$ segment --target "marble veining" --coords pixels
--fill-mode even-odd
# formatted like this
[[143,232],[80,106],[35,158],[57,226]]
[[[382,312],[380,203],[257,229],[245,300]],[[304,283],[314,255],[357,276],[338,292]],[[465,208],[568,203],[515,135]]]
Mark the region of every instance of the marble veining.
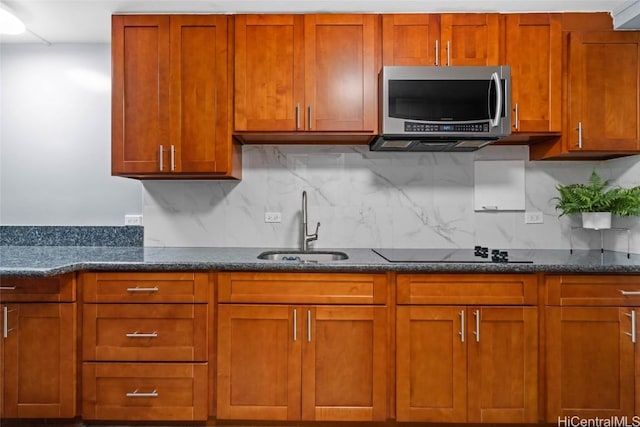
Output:
[[[321,222],[319,240],[312,245],[316,248],[348,247],[443,248],[470,248],[477,244],[512,249],[570,249],[570,228],[579,222],[579,218],[558,217],[552,198],[556,195],[555,184],[585,181],[595,167],[606,178],[617,177],[621,185],[637,185],[640,168],[638,156],[604,162],[529,162],[527,146],[490,146],[473,153],[390,153],[370,152],[366,146],[317,146],[245,145],[243,149],[243,180],[238,182],[194,181],[190,182],[144,181],[144,191],[145,245],[160,247],[294,247],[298,244],[301,194],[304,189],[308,194],[310,223]],[[525,224],[523,211],[474,212],[474,160],[525,160],[526,210],[543,212],[544,224]],[[631,252],[640,253],[640,220],[636,218],[614,218],[614,226],[632,228]],[[600,249],[600,235],[585,232],[574,234],[574,248],[585,249]],[[626,236],[606,235],[605,249],[627,251]],[[264,212],[282,212],[282,223],[264,223]]]

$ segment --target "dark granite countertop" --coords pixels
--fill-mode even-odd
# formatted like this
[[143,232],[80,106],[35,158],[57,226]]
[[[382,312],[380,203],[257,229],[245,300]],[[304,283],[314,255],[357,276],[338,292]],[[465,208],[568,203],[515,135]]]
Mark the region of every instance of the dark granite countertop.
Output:
[[626,253],[609,251],[602,253],[598,250],[575,250],[572,255],[569,250],[509,250],[510,257],[533,261],[529,263],[469,263],[389,262],[369,249],[362,248],[350,249],[335,249],[348,253],[347,260],[315,263],[303,263],[292,261],[272,261],[256,259],[259,253],[270,249],[264,248],[204,248],[108,247],[48,246],[2,246],[0,250],[0,276],[46,276],[82,270],[105,271],[183,271],[187,270],[248,271],[298,271],[321,272],[378,272],[391,271],[421,273],[440,272],[495,273],[520,273],[539,272],[562,273],[640,273],[640,254],[632,254],[628,258]]

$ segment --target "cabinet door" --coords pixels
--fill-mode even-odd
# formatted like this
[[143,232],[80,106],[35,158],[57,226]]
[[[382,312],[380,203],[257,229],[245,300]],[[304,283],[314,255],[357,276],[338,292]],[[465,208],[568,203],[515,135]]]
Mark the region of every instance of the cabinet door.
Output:
[[514,110],[512,128],[514,132],[561,132],[562,94],[561,90],[562,84],[562,27],[561,14],[514,14],[506,16],[506,64],[510,65],[512,70],[512,103]]
[[499,65],[500,24],[498,14],[481,14],[441,14],[441,27],[442,43],[440,65],[465,65],[476,66]]
[[636,32],[623,32],[605,31],[603,32],[582,32],[570,33],[570,47],[567,138],[569,151],[637,152],[640,148],[638,135],[640,92],[638,72],[640,64],[640,34]]
[[468,307],[468,423],[536,423],[538,419],[537,391],[538,377],[538,344],[537,307]]
[[303,128],[304,110],[304,24],[302,15],[237,15],[235,20],[235,88],[234,114],[236,131],[292,131]]
[[7,304],[8,317],[7,328],[7,337],[4,341],[4,416],[8,418],[72,418],[76,416],[76,303],[58,303],[30,304]]
[[386,417],[386,307],[371,307],[319,306],[314,308],[307,307],[301,308],[305,317],[305,330],[303,336],[302,402],[302,419],[324,421],[384,421]]
[[436,14],[396,14],[392,15],[382,15],[383,66],[407,66],[411,65],[424,66],[439,65],[439,57],[438,52],[441,47],[440,42],[440,17]]
[[379,16],[351,14],[352,15],[327,14],[325,15],[305,15],[305,71],[306,129],[310,131],[358,131],[377,132],[377,95]]
[[630,309],[623,309],[612,307],[548,307],[546,311],[547,387],[547,421],[556,423],[560,417],[608,418],[634,415],[634,345],[630,337],[631,327]]
[[[169,15],[162,15],[132,16],[113,16],[112,22],[112,171],[114,175],[125,173],[149,173],[169,170],[169,92],[170,55],[169,48]],[[166,152],[166,156],[161,156],[161,151]]]
[[177,15],[171,17],[170,51],[171,63],[171,114],[170,118],[171,140],[169,150],[169,170],[173,172],[193,173],[200,172],[214,172],[223,173],[227,171],[231,136],[229,131],[227,81],[227,17],[223,15]]
[[466,313],[464,307],[399,306],[397,310],[397,325],[396,382],[397,404],[396,414],[398,421],[444,422],[465,422],[467,413],[467,358],[466,335],[464,318]]
[[220,305],[218,313],[218,355],[217,418],[224,419],[299,420],[300,413],[301,343],[303,339],[299,326],[303,320],[301,311],[290,306],[234,305]]

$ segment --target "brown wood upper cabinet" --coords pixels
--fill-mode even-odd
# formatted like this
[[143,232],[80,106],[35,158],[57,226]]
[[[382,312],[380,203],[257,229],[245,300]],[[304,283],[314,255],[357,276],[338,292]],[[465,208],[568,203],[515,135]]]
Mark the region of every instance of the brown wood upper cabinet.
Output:
[[[361,132],[373,134],[377,131],[377,84],[379,41],[379,17],[375,15],[339,14],[320,15],[240,15],[235,17],[235,132]],[[252,141],[250,134],[240,134],[240,139]]]
[[499,65],[500,22],[498,14],[403,14],[383,15],[383,65]]
[[562,22],[560,14],[515,14],[506,16],[506,26],[505,47],[506,57],[504,63],[512,67],[512,131],[518,133],[543,132],[560,132],[562,120]]
[[639,137],[639,128],[640,78],[638,72],[640,68],[640,32],[624,32],[602,31],[600,32],[574,32],[569,34],[568,110],[566,136],[567,150],[571,152],[614,152],[631,154],[640,152]]
[[112,174],[140,178],[156,178],[160,176],[175,178],[222,178],[239,176],[239,154],[232,144],[230,129],[230,109],[231,101],[229,89],[230,63],[228,59],[227,17],[223,15],[115,15],[112,19],[112,59],[113,63],[112,118]]
[[607,14],[562,14],[563,46],[564,103],[562,138],[530,146],[530,156],[532,160],[554,159],[604,159],[640,153],[640,76],[640,31],[612,31],[611,17]]

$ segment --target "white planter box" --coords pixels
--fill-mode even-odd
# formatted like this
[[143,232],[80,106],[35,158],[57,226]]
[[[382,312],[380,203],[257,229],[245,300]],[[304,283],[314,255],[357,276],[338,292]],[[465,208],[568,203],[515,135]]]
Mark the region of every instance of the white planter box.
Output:
[[582,226],[583,228],[600,230],[599,229],[611,229],[611,212],[582,212]]

